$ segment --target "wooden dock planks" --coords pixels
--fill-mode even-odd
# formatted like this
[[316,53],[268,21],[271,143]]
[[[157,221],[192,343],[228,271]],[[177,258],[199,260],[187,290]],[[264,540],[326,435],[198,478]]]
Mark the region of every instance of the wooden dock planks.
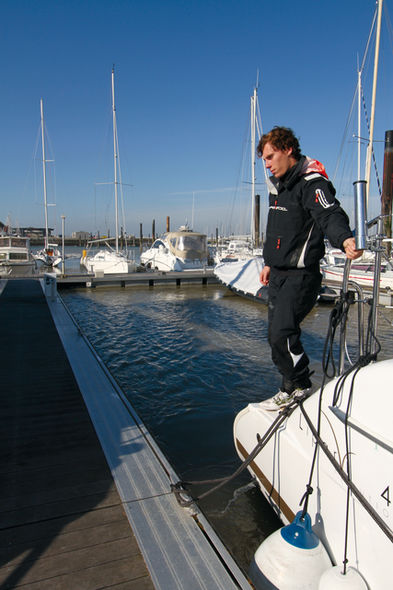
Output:
[[0,590],[22,587],[32,590],[89,590],[106,588],[148,590],[154,588],[123,509],[99,442],[65,354],[38,280],[8,281],[0,299],[1,350],[0,437],[0,479]]

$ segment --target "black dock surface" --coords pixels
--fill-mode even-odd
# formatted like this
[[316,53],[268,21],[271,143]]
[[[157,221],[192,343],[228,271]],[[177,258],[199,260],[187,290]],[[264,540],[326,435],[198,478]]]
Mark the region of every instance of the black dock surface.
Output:
[[148,590],[154,587],[126,517],[110,471],[56,329],[38,280],[9,280],[0,298],[1,352],[1,425],[0,550],[1,554],[0,589],[23,588],[31,590],[87,590],[112,588],[118,590]]

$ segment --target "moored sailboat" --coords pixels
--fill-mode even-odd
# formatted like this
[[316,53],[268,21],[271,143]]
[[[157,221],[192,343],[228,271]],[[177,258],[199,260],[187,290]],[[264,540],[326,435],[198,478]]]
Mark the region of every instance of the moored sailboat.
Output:
[[47,190],[46,161],[45,138],[44,111],[43,107],[43,99],[40,100],[41,130],[42,157],[43,171],[43,185],[44,207],[45,229],[44,248],[38,251],[33,257],[44,265],[49,268],[58,266],[61,263],[62,259],[61,253],[56,244],[49,242],[48,211]]
[[[135,261],[129,259],[128,256],[127,246],[122,252],[119,247],[119,224],[118,201],[119,171],[118,142],[116,116],[114,74],[114,68],[112,68],[111,84],[112,94],[112,110],[113,132],[114,186],[115,222],[115,247],[110,246],[108,238],[100,240],[93,240],[88,243],[88,249],[83,252],[80,261],[81,266],[85,267],[88,272],[103,274],[122,274],[131,272],[136,269]],[[100,248],[95,254],[92,248],[104,244],[107,248]]]

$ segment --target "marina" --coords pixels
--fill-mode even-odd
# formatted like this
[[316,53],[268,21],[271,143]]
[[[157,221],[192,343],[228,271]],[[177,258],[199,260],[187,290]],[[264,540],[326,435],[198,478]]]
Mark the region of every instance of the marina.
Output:
[[[11,58],[5,70],[2,211],[0,225],[0,317],[2,329],[2,453],[0,590],[390,590],[392,585],[393,531],[392,477],[393,267],[392,243],[393,141],[391,115],[393,36],[389,13],[392,0],[334,2],[305,11],[300,22],[298,6],[288,1],[270,6],[268,20],[260,4],[192,3],[97,5],[89,1],[73,8],[48,3],[38,12],[26,4],[20,10],[7,0],[4,20],[18,24],[4,40]],[[40,121],[30,166],[26,166],[37,120],[39,101]],[[295,54],[277,39],[292,39],[298,31]],[[296,55],[306,57],[306,67],[291,67]],[[285,70],[288,91],[277,92]],[[327,85],[335,91],[314,93]],[[318,47],[311,41],[319,31]]]
[[[6,484],[2,489],[2,553],[5,558],[0,574],[3,589],[27,586],[31,588],[102,588],[102,578],[106,587],[147,588],[249,588],[249,584],[201,513],[180,509],[170,487],[178,478],[111,376],[88,345],[62,304],[57,299],[47,303],[38,280],[2,282],[0,304],[3,325],[11,318],[20,318],[9,334],[7,352],[2,355],[10,369],[2,391],[14,394],[3,399],[2,427],[3,477]],[[22,354],[25,338],[35,339],[37,346]],[[43,351],[45,362],[50,350],[51,366],[39,359]],[[125,514],[132,525],[138,544],[131,532]]]
[[[248,301],[215,284],[201,285],[192,287],[181,285],[175,289],[158,285],[153,290],[141,285],[129,290],[113,286],[103,289],[60,289],[61,298],[77,323],[78,343],[84,333],[100,362],[82,370],[89,378],[106,366],[143,421],[165,458],[182,480],[190,481],[227,476],[239,466],[231,435],[231,424],[236,414],[249,402],[255,402],[274,393],[278,385],[267,342],[267,306]],[[199,503],[208,528],[212,526],[246,578],[252,555],[262,539],[281,526],[277,518],[247,475],[243,474],[239,479]],[[305,346],[310,350],[316,385],[322,381],[320,362],[331,306],[318,304],[304,323]],[[392,310],[381,308],[379,321],[384,356],[391,353]],[[42,280],[51,309],[61,308],[58,294]],[[206,490],[206,486],[195,485],[192,490],[194,496]],[[73,357],[83,359],[72,340]],[[15,280],[11,284],[23,286],[25,280]],[[93,387],[96,391],[101,386],[94,381]],[[29,299],[25,293],[18,301]],[[355,334],[352,323],[348,333]],[[54,384],[46,370],[49,384]],[[38,362],[33,362],[32,373]]]

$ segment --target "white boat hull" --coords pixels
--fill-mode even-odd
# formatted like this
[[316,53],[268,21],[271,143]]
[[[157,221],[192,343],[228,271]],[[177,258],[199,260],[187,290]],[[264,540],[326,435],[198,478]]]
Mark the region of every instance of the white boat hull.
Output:
[[127,259],[123,254],[112,251],[100,250],[94,256],[83,255],[81,259],[80,264],[86,268],[88,272],[96,274],[126,274],[135,271],[135,263]]
[[255,297],[260,293],[262,286],[260,279],[260,274],[264,265],[264,258],[255,256],[244,261],[232,262],[223,262],[215,266],[214,273],[221,283],[225,285],[229,288],[243,295]]
[[[393,531],[393,441],[391,421],[393,406],[393,359],[363,367],[355,379],[348,431],[352,478],[354,483],[388,528]],[[284,523],[289,523],[300,508],[299,503],[306,490],[315,446],[315,439],[301,411],[298,407],[248,467],[257,480],[264,494]],[[334,564],[342,564],[344,556],[347,486],[319,447],[312,484],[314,490],[309,498],[308,511],[311,517],[314,529],[324,544]],[[371,588],[381,590],[391,588],[392,578],[393,543],[378,526],[357,499],[352,494],[350,501],[348,535],[348,565],[358,569]],[[345,468],[347,455],[343,417],[347,406],[351,379],[349,379],[339,404],[334,409],[329,406],[333,398],[335,381],[327,385],[323,394],[321,428],[321,437],[337,461]],[[257,443],[257,434],[262,437],[277,416],[277,412],[267,412],[258,403],[247,406],[236,418],[234,426],[235,444],[240,457],[245,459]],[[319,394],[315,393],[304,402],[304,407],[313,424],[317,425]]]
[[0,276],[29,276],[33,274],[37,265],[31,252],[29,239],[24,237],[13,235],[4,235],[0,237]]
[[44,265],[48,267],[55,267],[59,265],[61,263],[62,259],[61,255],[56,254],[52,256],[45,253],[45,251],[41,251],[43,252],[38,252],[34,255],[35,261],[40,262]]
[[141,255],[141,263],[150,268],[165,272],[173,271],[196,270],[200,270],[206,267],[206,260],[204,265],[200,260],[188,261],[184,261],[171,254],[162,254],[159,252],[152,252],[149,250]]
[[[371,291],[373,289],[374,279],[373,271],[359,270],[351,268],[348,279]],[[343,266],[325,266],[321,268],[325,279],[341,284],[343,279]],[[380,274],[380,289],[385,290],[393,290],[393,271],[386,270]]]

